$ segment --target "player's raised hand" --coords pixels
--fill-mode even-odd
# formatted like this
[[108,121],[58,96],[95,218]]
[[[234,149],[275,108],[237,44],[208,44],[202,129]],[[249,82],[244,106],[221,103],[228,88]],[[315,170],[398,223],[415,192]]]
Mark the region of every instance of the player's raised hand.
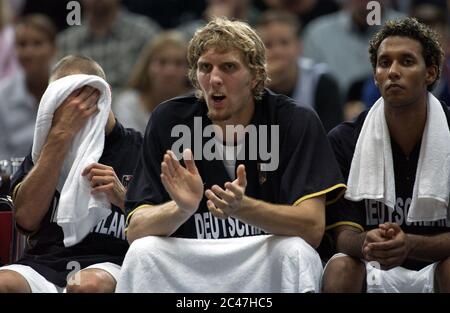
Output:
[[164,156],[161,165],[161,179],[162,183],[169,195],[176,203],[180,209],[189,213],[192,214],[197,210],[203,195],[203,182],[196,167],[192,152],[189,148],[183,151],[183,158],[186,168],[181,165],[172,151],[168,150]]
[[52,122],[52,127],[50,131],[67,134],[71,140],[85,124],[89,117],[98,112],[97,102],[100,96],[100,92],[96,89],[90,86],[85,86],[76,90],[69,95],[58,108],[55,112]]
[[228,182],[224,184],[225,190],[220,187],[216,185],[213,186],[205,192],[205,195],[208,199],[207,206],[211,213],[218,218],[223,219],[233,215],[237,211],[240,209],[242,201],[245,195],[245,191],[247,184],[246,174],[245,170],[245,166],[241,164],[238,167],[236,172],[238,177],[232,182]]

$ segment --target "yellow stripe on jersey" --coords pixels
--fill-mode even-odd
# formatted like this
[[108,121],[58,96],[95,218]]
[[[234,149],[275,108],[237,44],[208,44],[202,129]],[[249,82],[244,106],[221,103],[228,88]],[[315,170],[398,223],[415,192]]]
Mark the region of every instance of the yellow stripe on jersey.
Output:
[[339,188],[343,188],[343,189],[335,198],[330,200],[326,202],[327,205],[336,202],[342,195],[344,193],[347,186],[345,184],[341,183],[340,183],[321,191],[306,195],[295,201],[293,205],[296,206],[300,204],[303,201],[311,198],[320,196],[335,190]]
[[336,228],[336,227],[345,225],[354,227],[358,229],[362,232],[364,232],[364,228],[359,224],[354,222],[346,221],[341,221],[328,226],[326,226],[325,230],[327,231],[331,229]]

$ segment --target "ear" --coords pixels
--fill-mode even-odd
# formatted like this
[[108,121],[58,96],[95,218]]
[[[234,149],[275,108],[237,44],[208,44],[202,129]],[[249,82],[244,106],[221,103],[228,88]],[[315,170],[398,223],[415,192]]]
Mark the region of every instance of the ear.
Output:
[[252,78],[250,82],[250,85],[252,91],[256,86],[257,84],[256,73],[255,73]]
[[426,68],[426,70],[425,81],[427,86],[428,86],[435,82],[436,79],[438,74],[438,68],[436,65],[432,65]]

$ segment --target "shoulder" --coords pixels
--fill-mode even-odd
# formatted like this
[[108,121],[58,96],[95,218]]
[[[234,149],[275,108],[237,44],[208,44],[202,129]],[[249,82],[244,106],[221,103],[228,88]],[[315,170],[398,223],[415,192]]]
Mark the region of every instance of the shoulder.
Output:
[[344,122],[338,125],[334,128],[328,133],[328,137],[332,143],[335,142],[346,143],[351,146],[355,146],[364,122],[368,112],[368,110],[366,110],[353,120]]
[[130,146],[130,145],[139,147],[141,146],[143,141],[143,137],[141,133],[138,131],[132,128],[125,128],[120,122],[116,120],[116,126],[121,135],[122,142]]

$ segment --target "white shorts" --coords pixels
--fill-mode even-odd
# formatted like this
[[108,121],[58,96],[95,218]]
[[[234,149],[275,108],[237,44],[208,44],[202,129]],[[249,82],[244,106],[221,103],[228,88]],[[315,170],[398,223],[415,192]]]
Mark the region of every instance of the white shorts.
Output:
[[[434,292],[434,277],[435,269],[438,263],[438,261],[425,267],[420,270],[411,270],[401,267],[396,267],[389,270],[381,270],[379,266],[376,262],[369,262],[362,259],[366,266],[366,273],[367,293],[430,293]],[[325,266],[324,271],[331,260],[348,255],[341,253],[337,253],[331,257]]]
[[[9,270],[14,271],[18,273],[23,276],[29,285],[32,293],[64,293],[66,292],[65,288],[60,287],[52,283],[36,271],[31,267],[26,265],[17,264],[5,265],[7,266],[0,267],[0,270]],[[91,265],[83,269],[95,268],[103,270],[107,272],[114,277],[117,282],[119,275],[121,266],[109,262],[105,262]]]

